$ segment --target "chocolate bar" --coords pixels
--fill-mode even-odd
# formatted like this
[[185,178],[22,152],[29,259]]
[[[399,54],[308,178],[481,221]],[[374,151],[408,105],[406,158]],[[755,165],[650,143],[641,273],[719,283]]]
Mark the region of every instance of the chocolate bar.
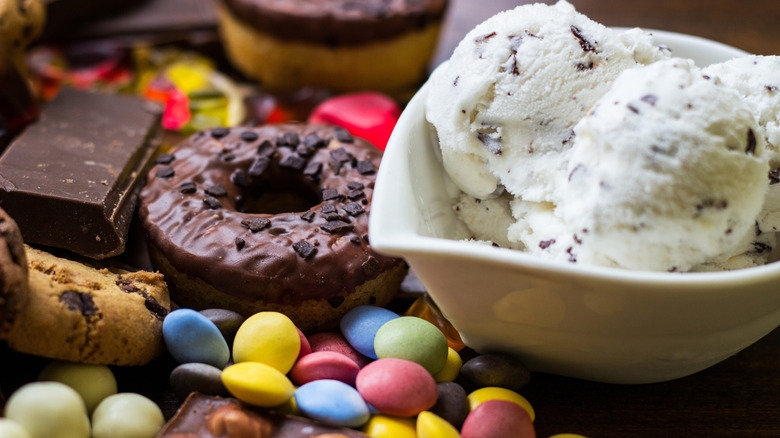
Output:
[[328,426],[305,418],[247,406],[235,399],[210,396],[195,392],[189,395],[176,414],[163,428],[157,438],[175,438],[196,437],[205,438],[228,437],[238,438],[247,437],[282,438],[319,437],[366,438],[369,436],[355,430]]
[[0,205],[18,224],[26,243],[44,245],[65,249],[97,260],[124,252],[130,223],[136,209],[141,180],[149,168],[159,142],[161,107],[137,97],[96,93],[65,88],[42,109],[39,120],[29,126],[8,147],[0,159]]

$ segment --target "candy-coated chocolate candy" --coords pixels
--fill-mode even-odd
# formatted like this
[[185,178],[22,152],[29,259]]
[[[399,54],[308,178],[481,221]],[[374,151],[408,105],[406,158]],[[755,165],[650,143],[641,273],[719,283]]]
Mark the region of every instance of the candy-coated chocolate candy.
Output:
[[229,346],[232,345],[236,333],[239,328],[246,318],[242,315],[233,311],[225,309],[203,309],[200,312],[215,324],[222,334]]
[[161,410],[153,401],[139,394],[133,393],[118,393],[105,398],[97,407],[92,416],[92,438],[154,438],[164,424],[165,420]]
[[461,430],[462,438],[504,438],[508,437],[525,438],[537,438],[533,423],[526,410],[514,403],[509,401],[496,399],[486,401],[477,406],[467,417]]
[[417,438],[416,427],[416,420],[413,418],[408,418],[396,417],[379,414],[372,416],[368,422],[362,429],[363,432],[373,438]]
[[420,364],[432,375],[441,371],[447,361],[448,353],[448,345],[445,337],[439,329],[429,322],[417,317],[403,316],[389,321],[382,325],[377,332],[374,341],[374,348],[378,358],[396,358],[409,360]]
[[221,379],[222,370],[207,364],[201,363],[185,363],[178,366],[171,372],[169,379],[171,387],[176,395],[180,400],[184,400],[190,393],[194,391],[209,395],[230,396]]
[[447,421],[457,428],[461,427],[469,411],[469,403],[466,392],[460,384],[453,382],[441,382],[437,384],[438,394],[436,403],[429,411],[433,413]]
[[373,359],[378,359],[374,348],[374,342],[376,334],[380,327],[390,320],[400,317],[390,310],[376,306],[362,305],[354,308],[347,312],[342,318],[340,322],[340,326],[342,333],[352,347],[362,354]]
[[38,381],[55,381],[63,383],[76,390],[82,398],[89,414],[91,413],[104,398],[117,393],[117,382],[113,372],[105,365],[93,365],[62,361],[53,361],[45,366],[38,377]]
[[5,418],[0,418],[0,437],[7,438],[31,438],[31,437],[25,428],[20,424],[15,421]]
[[531,404],[522,395],[508,389],[499,387],[484,387],[471,392],[468,396],[469,407],[471,411],[474,411],[478,405],[486,401],[495,399],[509,401],[513,402],[527,411],[528,414],[533,422],[535,418],[535,413]]
[[454,426],[444,419],[429,411],[423,411],[418,415],[416,425],[417,438],[460,438],[460,433]]
[[447,339],[448,345],[456,351],[461,351],[465,346],[461,338],[459,333],[443,315],[437,306],[427,293],[418,297],[405,313],[405,316],[415,316],[429,321],[440,329]]
[[401,113],[401,109],[395,101],[386,95],[374,92],[361,92],[337,96],[326,100],[314,108],[308,119],[309,123],[329,124],[343,127],[356,136],[366,139],[380,149],[384,150],[395,125]]
[[230,393],[238,399],[246,403],[263,407],[273,407],[285,404],[293,395],[296,389],[287,377],[275,368],[265,364],[256,362],[240,362],[225,368],[222,373],[222,381]]
[[346,427],[360,427],[368,421],[369,417],[368,407],[359,393],[352,387],[340,381],[324,379],[310,382],[299,387],[295,392],[295,398],[297,406],[306,416],[330,425]]
[[236,363],[247,361],[263,363],[272,367],[285,374],[290,370],[298,357],[300,350],[301,342],[298,329],[292,321],[285,315],[278,312],[267,311],[257,313],[248,318],[241,326],[235,336],[233,347],[233,358]]
[[435,405],[437,398],[437,388],[436,383],[428,371],[417,363],[402,359],[392,358],[383,358],[375,361],[362,368],[356,377],[356,387],[365,400],[375,408],[385,414],[402,417],[413,416]]
[[329,332],[321,332],[309,336],[309,341],[312,352],[321,351],[333,351],[345,355],[357,363],[361,368],[372,361],[372,359],[358,352],[347,340],[344,336],[339,333]]
[[462,360],[457,351],[450,347],[449,346],[446,361],[444,367],[439,372],[434,375],[435,380],[438,382],[454,381],[458,376],[462,366]]
[[209,364],[218,368],[223,368],[228,362],[230,358],[230,351],[228,345],[217,326],[203,314],[191,309],[177,309],[166,316],[163,322],[163,337],[168,350],[175,360],[181,363],[197,362]]
[[299,352],[297,358],[298,359],[312,352],[310,343],[304,333],[300,329],[296,327],[299,336],[300,344]]
[[19,424],[27,431],[31,438],[90,438],[90,422],[84,402],[76,391],[63,383],[57,382],[33,382],[24,385],[14,392],[6,402],[4,413],[5,417]]
[[298,385],[302,385],[315,380],[327,379],[340,381],[352,386],[355,386],[355,379],[357,374],[360,369],[356,363],[346,356],[336,352],[328,351],[318,351],[305,356],[299,359],[290,371],[290,377],[293,382]]
[[462,366],[460,375],[477,387],[503,387],[514,391],[518,391],[528,383],[530,379],[530,372],[521,361],[510,356],[499,354],[485,354],[473,358],[469,360]]

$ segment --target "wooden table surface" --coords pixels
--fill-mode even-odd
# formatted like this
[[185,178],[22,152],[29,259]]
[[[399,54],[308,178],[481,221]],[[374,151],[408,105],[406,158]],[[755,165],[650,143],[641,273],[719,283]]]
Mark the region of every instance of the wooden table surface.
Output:
[[[624,385],[602,384],[537,373],[533,374],[531,382],[522,392],[535,408],[537,435],[542,438],[558,433],[579,433],[590,438],[727,437],[780,437],[780,328],[755,344],[724,362],[692,376],[664,383],[640,385]],[[663,0],[644,1],[624,0],[570,0],[578,10],[596,21],[609,26],[639,27],[680,32],[713,39],[753,53],[765,55],[780,55],[780,0]],[[495,13],[530,1],[490,0],[451,0],[451,7],[437,56],[437,62],[447,58],[459,40],[475,25]]]
[[[780,330],[776,330],[765,338],[724,362],[692,376],[665,383],[638,385],[617,385],[589,382],[534,372],[531,382],[522,392],[535,408],[537,435],[541,438],[565,432],[582,434],[590,438],[631,437],[780,437]],[[682,32],[714,39],[760,55],[780,54],[780,0],[658,0],[650,1],[618,0],[571,0],[577,9],[599,22],[611,26],[636,26]],[[475,25],[496,12],[529,2],[502,0],[452,0],[435,63],[447,58],[459,40]],[[167,373],[173,365],[168,359],[147,367],[118,370],[120,390],[141,392],[157,399],[169,416],[175,410],[177,402],[167,389]],[[0,386],[7,396],[21,382],[34,379],[43,364],[41,360],[9,352],[0,346],[1,363]]]

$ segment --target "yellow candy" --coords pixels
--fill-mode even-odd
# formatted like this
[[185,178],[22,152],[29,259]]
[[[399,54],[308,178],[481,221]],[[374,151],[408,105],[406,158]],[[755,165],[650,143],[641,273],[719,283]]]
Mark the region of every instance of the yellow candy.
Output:
[[374,438],[417,438],[415,418],[404,418],[381,415],[373,415],[364,427],[362,431],[366,434]]
[[276,407],[276,411],[286,414],[290,415],[303,416],[303,414],[297,404],[295,397],[293,395],[288,401],[283,404]]
[[241,401],[257,406],[266,407],[274,407],[287,403],[294,394],[295,388],[289,379],[283,374],[274,368],[265,364],[254,362],[242,362],[227,367],[223,371],[221,377],[223,383],[230,393]]
[[443,369],[433,376],[436,382],[452,382],[457,378],[463,363],[461,358],[457,351],[451,347],[448,347],[448,355]]
[[535,419],[535,413],[530,403],[524,397],[517,393],[508,389],[499,387],[485,387],[475,390],[467,396],[471,412],[481,403],[493,399],[504,400],[514,402],[526,410],[533,422]]
[[416,425],[416,430],[418,438],[460,438],[460,434],[454,426],[444,419],[429,411],[423,411],[418,415]]
[[297,329],[293,322],[282,313],[269,311],[257,313],[246,320],[240,327],[235,336],[233,346],[233,358],[236,363],[248,361],[263,363],[274,368],[283,374],[288,373],[297,359],[300,348],[300,337]]

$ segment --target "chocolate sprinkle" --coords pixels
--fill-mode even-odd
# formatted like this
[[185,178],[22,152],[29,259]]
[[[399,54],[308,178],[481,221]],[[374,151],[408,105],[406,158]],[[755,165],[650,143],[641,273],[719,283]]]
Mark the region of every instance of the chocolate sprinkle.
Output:
[[268,167],[270,160],[266,157],[257,157],[254,161],[250,166],[248,170],[248,174],[253,177],[258,177],[263,175]]
[[301,219],[302,219],[307,222],[312,222],[316,214],[316,213],[310,210],[305,212],[301,215]]
[[350,231],[355,227],[351,224],[340,220],[332,220],[334,221],[329,221],[322,225],[320,228],[329,233],[333,234],[337,234],[343,232]]
[[225,187],[224,186],[220,184],[216,184],[216,185],[210,187],[206,189],[205,188],[205,193],[211,196],[216,198],[223,197],[227,195],[227,191]]
[[576,26],[572,25],[571,24],[570,29],[572,33],[579,41],[579,43],[583,51],[588,52],[595,52],[596,50],[595,46],[585,38],[583,34],[581,29]]
[[175,171],[171,168],[169,167],[165,167],[167,168],[160,169],[156,171],[155,175],[160,178],[170,178],[174,176],[175,175]]
[[280,167],[288,168],[293,169],[299,171],[303,170],[306,164],[306,160],[300,156],[294,155],[290,155],[283,160],[279,163]]
[[335,138],[340,142],[346,143],[350,143],[354,142],[354,137],[345,129],[340,127],[336,127],[334,128]]
[[180,193],[185,194],[191,194],[196,192],[197,191],[197,187],[195,183],[193,182],[184,182],[179,186],[180,190]]
[[247,228],[254,233],[258,232],[266,228],[270,227],[271,223],[270,219],[264,218],[252,218],[250,219],[245,219],[241,221],[241,225],[246,228]]
[[339,194],[337,190],[328,188],[322,190],[322,200],[324,201],[335,200],[343,200],[343,195]]
[[96,314],[98,312],[98,308],[96,307],[91,294],[72,290],[65,290],[59,297],[59,301],[65,305],[70,311],[78,311],[84,316],[88,316]]
[[306,260],[312,259],[317,252],[317,248],[308,242],[303,240],[293,244],[293,248],[297,254]]
[[255,132],[251,131],[245,131],[241,133],[240,138],[242,140],[246,142],[252,142],[258,139],[258,135]]
[[228,128],[222,127],[216,127],[218,128],[214,128],[211,132],[211,136],[216,139],[219,139],[224,137],[228,135],[230,131]]
[[277,146],[282,147],[289,147],[296,148],[300,142],[300,139],[297,133],[293,132],[285,132],[282,136],[278,137],[276,141]]
[[301,144],[296,147],[296,153],[302,157],[303,157],[307,158],[312,156],[316,152],[315,148],[310,146],[306,146]]
[[342,147],[334,150],[329,153],[332,159],[338,163],[342,163],[351,160],[352,156]]
[[358,172],[362,175],[369,175],[374,173],[375,169],[373,163],[369,160],[362,160],[357,162],[357,168]]
[[158,164],[167,165],[173,162],[175,158],[176,157],[172,154],[161,154],[154,163]]
[[318,148],[325,147],[328,142],[324,139],[315,134],[309,134],[304,138],[302,143],[304,147],[313,148]]
[[208,208],[213,209],[218,209],[222,207],[220,201],[213,197],[210,196],[203,199],[203,202]]
[[351,202],[344,205],[344,209],[349,215],[354,216],[358,216],[366,211],[359,204],[352,202]]
[[307,176],[313,179],[317,179],[322,171],[322,163],[314,161],[309,163],[303,171],[303,175]]

